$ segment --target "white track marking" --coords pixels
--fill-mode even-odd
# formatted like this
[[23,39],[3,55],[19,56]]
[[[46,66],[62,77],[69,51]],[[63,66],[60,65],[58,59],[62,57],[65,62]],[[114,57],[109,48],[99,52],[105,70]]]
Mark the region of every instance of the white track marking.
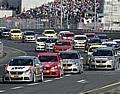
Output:
[[60,78],[53,78],[56,80],[62,79]]
[[115,83],[111,84],[110,84],[102,87],[90,90],[83,93],[84,94],[89,93],[100,90],[107,88],[112,87],[116,85],[119,85],[120,83],[120,82]]
[[89,81],[83,80],[80,80],[76,82],[80,83],[87,83]]
[[54,80],[44,80],[46,81],[42,81],[45,82],[50,82]]
[[29,86],[38,85],[40,83],[33,83],[31,84],[26,84]]
[[0,93],[4,93],[6,91],[4,90],[0,90]]
[[67,77],[71,76],[71,74],[66,74],[68,75],[64,75]]
[[65,77],[60,77],[61,79]]
[[23,88],[23,86],[19,86],[17,87],[10,88],[13,90]]

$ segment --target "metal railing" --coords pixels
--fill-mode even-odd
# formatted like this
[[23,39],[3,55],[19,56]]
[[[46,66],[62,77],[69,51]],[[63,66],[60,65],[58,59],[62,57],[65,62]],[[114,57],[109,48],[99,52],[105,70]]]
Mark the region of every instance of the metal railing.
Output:
[[0,57],[4,56],[3,55],[3,44],[0,40]]

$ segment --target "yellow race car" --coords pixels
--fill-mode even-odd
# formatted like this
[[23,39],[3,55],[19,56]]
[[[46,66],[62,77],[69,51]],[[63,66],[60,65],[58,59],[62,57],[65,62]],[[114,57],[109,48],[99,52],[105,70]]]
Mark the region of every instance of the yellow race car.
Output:
[[19,29],[11,29],[10,32],[10,39],[13,40],[21,40],[23,35],[22,31]]

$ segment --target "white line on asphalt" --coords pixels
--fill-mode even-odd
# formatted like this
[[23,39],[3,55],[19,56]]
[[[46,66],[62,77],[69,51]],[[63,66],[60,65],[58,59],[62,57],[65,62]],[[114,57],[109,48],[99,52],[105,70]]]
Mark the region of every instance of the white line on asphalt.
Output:
[[18,49],[11,47],[7,46],[3,46],[7,48],[8,48],[19,51],[20,52],[24,53],[24,55],[28,55],[27,54],[25,51]]
[[60,78],[53,78],[56,80],[62,79]]
[[120,84],[120,82],[118,82],[116,83],[110,84],[102,87],[90,90],[83,93],[84,94],[88,93],[92,93],[92,92],[100,90],[114,86]]
[[6,91],[4,90],[0,90],[0,93],[4,93]]
[[64,75],[67,77],[71,76],[71,74],[66,74],[68,75]]
[[60,77],[61,79],[65,77]]
[[23,88],[23,86],[20,86],[16,87],[10,88],[14,90],[17,89]]
[[34,85],[38,85],[40,83],[33,83],[31,84],[26,84],[30,86]]
[[80,80],[76,82],[80,83],[87,83],[89,81],[83,80]]
[[44,80],[46,81],[42,81],[45,82],[50,82],[54,80]]

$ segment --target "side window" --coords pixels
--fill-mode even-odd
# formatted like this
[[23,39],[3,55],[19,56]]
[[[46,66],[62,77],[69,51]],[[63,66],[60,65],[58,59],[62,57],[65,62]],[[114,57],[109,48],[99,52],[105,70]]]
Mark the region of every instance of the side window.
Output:
[[34,58],[35,64],[39,64],[38,58]]

